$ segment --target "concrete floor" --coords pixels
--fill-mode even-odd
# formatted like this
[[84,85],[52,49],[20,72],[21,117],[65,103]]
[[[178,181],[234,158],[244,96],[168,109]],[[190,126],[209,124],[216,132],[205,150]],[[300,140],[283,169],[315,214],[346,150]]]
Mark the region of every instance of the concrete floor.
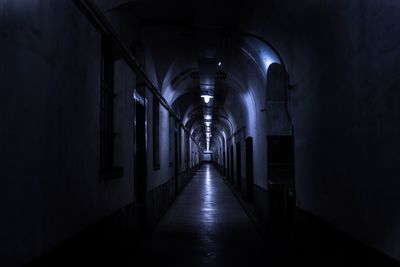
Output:
[[272,253],[273,249],[267,247],[266,241],[243,209],[227,184],[212,164],[204,164],[186,187],[180,194],[170,208],[150,234],[141,237],[134,235],[119,227],[93,229],[70,240],[43,256],[26,265],[30,267],[57,266],[168,266],[187,266],[282,266],[282,264],[277,264],[278,254]]
[[255,226],[248,217],[231,191],[215,168],[208,164],[202,166],[191,182],[179,196],[147,240],[146,250],[148,254],[148,265],[153,266],[255,266],[259,264],[263,266],[271,266],[274,258],[268,254],[269,249]]
[[297,266],[301,267],[338,266],[354,266],[399,267],[398,263],[379,252],[322,223],[300,213],[296,219],[296,227],[287,230],[269,226],[262,231],[253,216],[247,216],[248,204],[239,199],[229,185],[212,164],[204,164],[177,198],[152,232],[143,236],[138,236],[121,225],[118,218],[116,224],[107,224],[108,227],[93,227],[88,231],[69,240],[50,252],[27,265],[31,267],[56,266],[60,267],[69,266],[172,266],[176,267],[219,266]]

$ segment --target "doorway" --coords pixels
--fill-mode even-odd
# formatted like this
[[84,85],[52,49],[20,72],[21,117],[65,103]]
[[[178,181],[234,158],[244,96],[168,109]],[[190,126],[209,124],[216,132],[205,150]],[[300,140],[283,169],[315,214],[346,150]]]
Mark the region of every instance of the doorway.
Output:
[[247,137],[246,140],[246,190],[246,197],[249,202],[253,202],[253,188],[254,184],[253,175],[253,138],[251,137]]
[[240,142],[237,142],[236,145],[236,173],[237,171],[236,179],[237,177],[236,183],[236,187],[239,192],[241,191],[241,182],[242,178],[241,173],[241,146]]
[[227,152],[223,151],[223,176],[226,176],[226,153]]
[[234,176],[235,178],[234,169],[234,160],[233,145],[231,145],[230,148],[230,168],[231,180],[231,184],[234,185]]
[[226,171],[227,179],[230,183],[231,178],[230,169],[230,149],[231,148],[227,147],[227,162]]
[[135,127],[134,131],[135,137],[135,147],[134,164],[135,168],[134,175],[134,197],[136,205],[137,221],[137,226],[139,231],[146,230],[146,226],[147,220],[146,221],[147,212],[146,214],[147,204],[147,175],[146,148],[147,150],[146,141],[146,118],[146,99],[136,92],[135,93]]
[[292,134],[287,136],[267,136],[268,148],[268,184],[271,222],[280,225],[285,225],[292,224],[294,217],[295,196],[294,181],[294,139]]
[[174,165],[174,170],[175,188],[175,195],[177,196],[179,193],[179,186],[178,179],[179,181],[178,172],[178,131],[175,125],[174,127]]

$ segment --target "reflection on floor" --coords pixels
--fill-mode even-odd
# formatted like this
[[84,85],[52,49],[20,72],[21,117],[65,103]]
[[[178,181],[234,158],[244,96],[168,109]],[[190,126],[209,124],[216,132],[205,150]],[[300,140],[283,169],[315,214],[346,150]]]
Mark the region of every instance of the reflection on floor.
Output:
[[29,266],[146,266],[305,266],[369,266],[399,266],[398,263],[378,252],[349,238],[337,231],[328,228],[316,220],[311,220],[309,215],[298,213],[295,226],[290,229],[266,228],[268,231],[260,231],[246,213],[231,188],[212,165],[205,163],[175,201],[156,227],[150,234],[140,238],[128,230],[120,227],[95,228],[70,240],[38,260],[32,262]]
[[156,266],[160,266],[164,264],[168,266],[254,266],[258,263],[262,263],[266,266],[271,266],[273,259],[268,253],[266,243],[260,235],[232,193],[213,166],[205,164],[178,198],[151,235],[148,241],[149,263]]

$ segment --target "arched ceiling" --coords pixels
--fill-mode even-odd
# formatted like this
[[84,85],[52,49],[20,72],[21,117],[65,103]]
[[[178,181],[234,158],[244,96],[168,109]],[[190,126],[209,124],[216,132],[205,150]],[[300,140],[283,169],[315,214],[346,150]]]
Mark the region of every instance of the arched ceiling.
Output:
[[[267,69],[271,63],[281,63],[281,59],[272,46],[261,38],[253,34],[246,34],[246,21],[252,12],[252,5],[248,3],[235,3],[231,1],[192,1],[174,0],[170,1],[152,0],[116,1],[114,6],[110,5],[111,0],[102,0],[110,3],[108,12],[123,11],[138,19],[140,26],[140,41],[146,49],[147,64],[152,66],[150,78],[154,84],[158,85],[163,95],[191,132],[194,138],[206,148],[207,138],[212,135],[208,143],[212,146],[215,142],[217,136],[226,141],[234,132],[240,128],[253,116],[257,106],[263,107],[265,99],[265,86]],[[207,105],[200,95],[209,95],[213,97]],[[206,134],[210,129],[212,134]],[[204,116],[210,116],[211,120]]]

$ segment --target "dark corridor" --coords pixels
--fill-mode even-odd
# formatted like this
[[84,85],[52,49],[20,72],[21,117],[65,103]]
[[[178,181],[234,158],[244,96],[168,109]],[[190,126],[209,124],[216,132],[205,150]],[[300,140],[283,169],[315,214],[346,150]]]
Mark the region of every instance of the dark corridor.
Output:
[[398,266],[400,262],[400,137],[400,0],[256,0],[238,1],[216,0],[40,0],[30,1],[0,0],[0,211],[0,267],[97,265],[124,266],[204,266]]

